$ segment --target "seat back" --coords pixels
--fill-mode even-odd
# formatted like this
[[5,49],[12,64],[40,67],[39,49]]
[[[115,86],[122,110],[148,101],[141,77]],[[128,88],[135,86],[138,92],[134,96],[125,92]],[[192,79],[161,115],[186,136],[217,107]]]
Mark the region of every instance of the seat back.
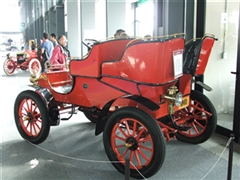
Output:
[[85,59],[79,59],[71,60],[70,65],[70,73],[73,75],[83,76],[94,77],[100,77],[101,74],[100,71],[101,64],[106,61],[108,61],[120,59],[123,53],[126,46],[131,40],[132,39],[114,39],[116,40],[111,40],[94,45],[89,54]]
[[184,38],[180,37],[175,37],[177,38],[172,38],[155,41],[139,41],[135,43],[129,45],[124,52],[123,56],[118,60],[106,62],[103,62],[102,67],[102,76],[117,78],[120,78],[141,83],[162,84],[171,81],[175,79],[174,70],[173,57],[173,53],[178,50],[183,51],[185,42]]
[[189,41],[191,42],[186,43],[183,55],[183,73],[187,74],[198,75],[203,74],[207,65],[208,61],[214,42],[216,39],[212,36],[204,36],[203,38],[199,38]]

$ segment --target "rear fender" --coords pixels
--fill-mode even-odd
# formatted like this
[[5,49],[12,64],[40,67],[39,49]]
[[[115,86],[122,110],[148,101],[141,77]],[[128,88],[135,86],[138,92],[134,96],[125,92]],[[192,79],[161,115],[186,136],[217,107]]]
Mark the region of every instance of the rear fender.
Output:
[[212,88],[206,84],[200,81],[197,81],[193,80],[194,83],[197,84],[203,88],[207,91],[212,91]]
[[[105,125],[108,119],[108,113],[111,106],[117,99],[113,99],[106,104],[105,105],[102,109],[100,113],[98,118],[99,120],[97,122],[95,131],[95,135],[98,135],[103,132]],[[122,98],[129,99],[138,103],[142,105],[148,109],[152,111],[155,111],[159,109],[160,107],[159,105],[148,99],[144,97],[135,95],[131,95],[127,96],[120,97]]]

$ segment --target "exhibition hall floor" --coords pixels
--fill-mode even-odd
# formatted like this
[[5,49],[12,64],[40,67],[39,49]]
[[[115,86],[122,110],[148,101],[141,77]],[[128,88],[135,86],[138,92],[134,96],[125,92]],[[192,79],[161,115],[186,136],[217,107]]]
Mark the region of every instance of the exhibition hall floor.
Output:
[[[108,160],[107,156],[103,147],[102,134],[95,136],[95,125],[86,119],[80,111],[67,121],[61,121],[59,126],[51,127],[50,133],[48,137],[43,143],[36,145],[30,143],[21,138],[17,130],[14,120],[13,109],[16,96],[22,91],[29,88],[29,71],[24,72],[20,70],[12,76],[6,76],[3,71],[2,64],[4,60],[1,54],[0,59],[0,80],[1,84],[0,91],[1,100],[0,107],[0,136],[1,145],[0,149],[1,153],[0,158],[1,162],[0,177],[1,180],[87,180],[107,180],[111,179],[124,180],[125,176],[117,171]],[[216,179],[221,180],[226,180],[228,171],[228,149],[226,146],[229,139],[218,134],[214,134],[208,141],[199,145],[193,145],[174,140],[166,143],[166,156],[162,167],[158,173],[147,179],[152,180],[160,179],[165,180],[198,180],[205,179],[212,180]],[[236,180],[240,179],[240,145],[234,142],[234,150],[232,173],[232,179]]]

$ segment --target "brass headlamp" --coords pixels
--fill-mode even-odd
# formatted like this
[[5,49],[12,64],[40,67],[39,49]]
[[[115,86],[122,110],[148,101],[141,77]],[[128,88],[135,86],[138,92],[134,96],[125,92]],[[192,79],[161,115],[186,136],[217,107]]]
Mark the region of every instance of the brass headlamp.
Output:
[[168,100],[168,108],[169,114],[173,114],[174,112],[174,105],[179,106],[181,105],[182,101],[182,93],[180,92],[177,93],[178,90],[176,86],[174,85],[170,87],[169,87],[167,92],[164,96],[164,98],[167,102]]

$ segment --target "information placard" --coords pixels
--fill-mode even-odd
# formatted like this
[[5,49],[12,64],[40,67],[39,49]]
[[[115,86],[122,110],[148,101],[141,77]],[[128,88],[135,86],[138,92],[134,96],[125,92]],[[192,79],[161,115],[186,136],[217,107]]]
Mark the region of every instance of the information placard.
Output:
[[174,77],[177,78],[181,76],[182,76],[183,72],[183,50],[177,50],[173,51],[173,57],[174,73]]

